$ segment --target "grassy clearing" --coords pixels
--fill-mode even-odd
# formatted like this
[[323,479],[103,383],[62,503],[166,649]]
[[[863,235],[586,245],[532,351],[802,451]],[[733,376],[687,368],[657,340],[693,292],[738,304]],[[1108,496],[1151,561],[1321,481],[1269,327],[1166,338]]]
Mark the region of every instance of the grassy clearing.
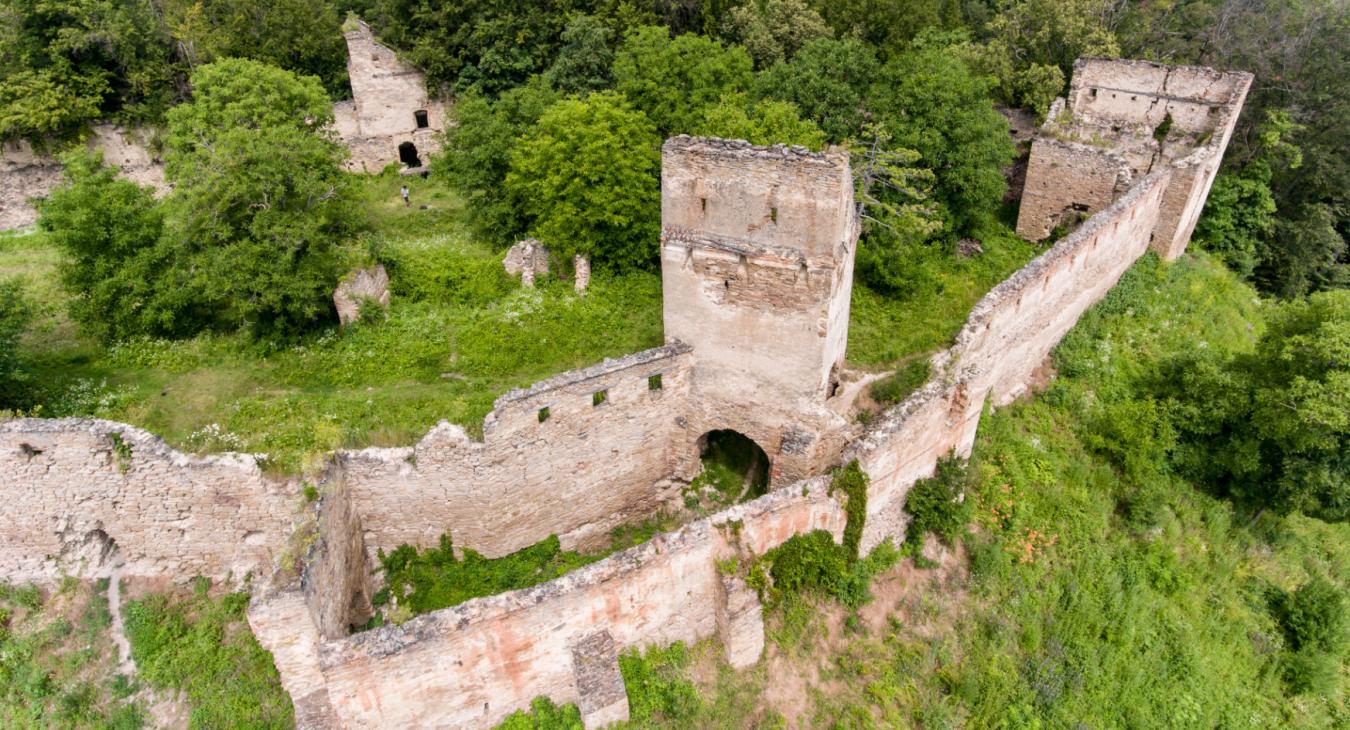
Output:
[[[1070,334],[1055,353],[1060,376],[1046,393],[987,415],[964,479],[974,528],[959,538],[969,555],[968,579],[953,572],[900,598],[888,595],[840,620],[836,603],[818,598],[783,602],[768,615],[769,654],[758,667],[740,674],[679,659],[683,648],[648,652],[641,677],[660,677],[629,685],[630,705],[661,707],[633,727],[782,727],[786,721],[812,728],[953,727],[1145,727],[1324,728],[1350,725],[1350,682],[1345,635],[1335,644],[1316,681],[1302,687],[1307,630],[1289,607],[1311,593],[1333,591],[1344,596],[1350,574],[1350,526],[1296,516],[1247,515],[1168,472],[1161,454],[1152,467],[1121,469],[1117,452],[1129,444],[1108,444],[1101,415],[1132,398],[1165,360],[1199,348],[1228,352],[1248,350],[1261,330],[1261,305],[1252,290],[1206,256],[1194,255],[1169,266],[1147,256]],[[880,582],[937,574],[906,560]]]
[[126,629],[140,678],[157,688],[183,691],[191,708],[188,720],[190,728],[291,728],[294,723],[291,699],[282,688],[271,655],[259,645],[247,626],[244,614],[249,596],[241,592],[211,598],[209,581],[197,579],[192,596],[180,597],[159,594],[125,604]]
[[[149,429],[178,447],[200,452],[239,450],[269,454],[271,469],[294,474],[312,457],[337,447],[408,445],[444,418],[476,434],[494,399],[504,392],[566,370],[662,344],[660,277],[653,272],[595,279],[586,298],[576,296],[566,281],[544,281],[537,290],[523,290],[500,269],[500,254],[470,237],[461,200],[437,181],[387,174],[356,178],[370,231],[345,248],[346,264],[352,268],[381,261],[390,271],[393,298],[389,311],[351,328],[322,330],[286,346],[262,345],[238,336],[203,335],[186,341],[136,340],[103,347],[81,336],[64,313],[68,296],[57,282],[58,255],[40,231],[0,235],[0,278],[21,275],[39,309],[38,323],[25,338],[26,363],[36,385],[28,412],[42,416],[90,415],[128,422]],[[887,298],[856,286],[848,356],[854,364],[871,369],[892,367],[914,353],[936,349],[949,341],[978,297],[1031,256],[1032,247],[1001,228],[985,237],[986,254],[970,259],[944,258],[941,270],[930,272],[933,285],[906,298]],[[410,185],[413,205],[405,207],[397,191],[404,182]]]
[[948,345],[964,323],[972,307],[988,290],[1027,263],[1039,250],[1015,234],[1006,224],[991,224],[982,237],[984,253],[970,258],[945,257],[926,274],[929,285],[907,296],[891,297],[874,292],[855,279],[852,302],[847,357],[851,365],[872,370],[885,370],[915,354],[936,351]]
[[91,727],[127,730],[142,727],[146,719],[145,710],[130,697],[137,690],[129,678],[115,673],[117,653],[107,630],[111,623],[107,595],[107,581],[80,583],[72,580],[65,582],[55,594],[46,596],[36,588],[0,585],[0,726],[11,728],[62,728]]

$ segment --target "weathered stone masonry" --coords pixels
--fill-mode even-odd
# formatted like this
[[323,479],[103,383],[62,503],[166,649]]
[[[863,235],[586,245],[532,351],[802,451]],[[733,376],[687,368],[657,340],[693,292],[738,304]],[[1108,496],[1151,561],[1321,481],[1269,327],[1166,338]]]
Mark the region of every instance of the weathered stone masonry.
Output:
[[[823,474],[832,466],[856,458],[871,478],[863,548],[905,535],[905,494],[945,453],[969,453],[984,405],[1002,405],[1022,393],[1057,342],[1148,248],[1174,210],[1182,222],[1204,199],[1186,156],[1124,177],[1101,173],[1095,215],[980,300],[950,349],[936,356],[931,381],[857,435],[842,418],[834,384],[846,339],[848,287],[856,235],[846,158],[778,147],[678,138],[667,142],[663,164],[663,272],[668,345],[562,375],[499,398],[478,442],[444,422],[413,448],[340,452],[320,479],[321,500],[300,510],[299,484],[267,481],[248,457],[186,457],[131,427],[103,422],[21,420],[0,424],[0,534],[19,538],[0,547],[0,572],[42,580],[113,543],[143,575],[187,579],[194,571],[220,576],[267,571],[282,555],[303,565],[298,580],[283,571],[256,592],[248,615],[254,633],[272,652],[302,727],[489,727],[539,695],[579,705],[590,727],[626,717],[628,709],[615,657],[627,648],[718,636],[733,667],[753,665],[763,649],[763,620],[757,597],[743,582],[716,569],[718,559],[758,554],[812,528],[840,535],[846,519]],[[542,585],[474,601],[372,631],[348,636],[348,626],[370,616],[372,551],[407,542],[428,546],[449,529],[457,545],[500,556],[557,532],[568,546],[592,545],[614,525],[651,513],[697,470],[699,436],[714,428],[735,428],[757,441],[774,460],[775,490]],[[130,445],[130,468],[121,467],[112,431]]]

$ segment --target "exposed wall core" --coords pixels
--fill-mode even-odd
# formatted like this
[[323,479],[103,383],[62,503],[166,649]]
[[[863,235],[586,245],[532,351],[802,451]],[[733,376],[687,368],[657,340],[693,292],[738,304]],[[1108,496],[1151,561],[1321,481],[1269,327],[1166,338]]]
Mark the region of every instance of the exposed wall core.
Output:
[[389,164],[399,162],[410,167],[420,167],[420,159],[415,165],[404,153],[404,144],[414,144],[423,155],[433,153],[440,147],[436,135],[446,126],[447,103],[431,96],[426,87],[425,75],[414,67],[401,61],[393,50],[377,41],[371,30],[364,22],[358,20],[347,24],[344,34],[348,48],[348,71],[354,99],[334,104],[335,126],[339,135],[352,152],[349,168],[355,171],[378,172]]

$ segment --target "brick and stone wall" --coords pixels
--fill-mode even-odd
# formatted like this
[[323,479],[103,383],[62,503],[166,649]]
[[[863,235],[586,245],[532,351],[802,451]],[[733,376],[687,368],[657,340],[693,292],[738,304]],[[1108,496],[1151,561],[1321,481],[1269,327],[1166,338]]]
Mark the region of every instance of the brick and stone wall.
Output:
[[460,427],[443,422],[414,447],[339,452],[334,476],[345,483],[366,532],[366,548],[391,550],[402,543],[434,547],[442,533],[449,531],[456,546],[473,549],[491,557],[502,556],[557,533],[567,548],[601,545],[614,526],[647,516],[678,495],[678,486],[664,481],[674,472],[691,470],[683,461],[699,458],[686,447],[697,435],[687,436],[684,416],[689,395],[690,349],[679,342],[570,372],[503,395],[485,420],[483,441],[472,440]]
[[350,21],[344,31],[348,52],[348,70],[354,100],[334,105],[335,129],[352,153],[349,168],[356,171],[375,173],[392,163],[400,162],[399,146],[403,144],[412,144],[421,162],[425,165],[429,155],[439,149],[438,134],[445,128],[448,105],[428,92],[424,73],[401,61],[393,50],[377,41],[371,30],[363,21]]
[[267,478],[251,456],[238,454],[196,457],[174,451],[153,435],[125,424],[85,419],[16,419],[0,423],[0,575],[6,580],[48,582],[64,574],[89,577],[99,574],[114,549],[122,556],[126,578],[173,579],[183,583],[197,574],[237,585],[247,574],[268,575],[287,545],[298,500],[296,484]]
[[[1095,213],[1104,207],[1104,180],[1124,163],[1137,179],[1165,167],[1175,168],[1154,232],[1154,248],[1164,259],[1174,259],[1184,251],[1214,179],[1252,80],[1251,74],[1126,60],[1091,58],[1077,60],[1067,100],[1056,100],[1033,148],[1017,229],[1019,234],[1033,240],[1044,239],[1061,220],[1063,211],[1074,209]],[[1112,198],[1123,195],[1129,184],[1115,188]]]

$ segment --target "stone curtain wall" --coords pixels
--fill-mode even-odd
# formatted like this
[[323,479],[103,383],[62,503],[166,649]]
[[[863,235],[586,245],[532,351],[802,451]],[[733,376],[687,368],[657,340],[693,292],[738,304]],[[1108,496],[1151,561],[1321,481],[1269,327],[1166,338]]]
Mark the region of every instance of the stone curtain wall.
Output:
[[1086,217],[1107,207],[1120,194],[1128,189],[1133,174],[1125,159],[1100,148],[1082,143],[1042,136],[1034,139],[1019,211],[1018,235],[1034,240],[1045,239],[1059,225],[1069,223],[1075,213]]
[[92,577],[108,566],[114,549],[125,563],[125,577],[185,581],[198,574],[237,585],[247,574],[268,575],[285,548],[299,500],[295,484],[265,478],[252,456],[233,454],[197,458],[175,451],[145,431],[109,421],[73,419],[17,419],[0,423],[0,574],[6,580],[48,582],[64,574]]
[[[305,647],[285,652],[287,665],[306,666],[304,694],[327,693],[340,728],[420,727],[490,727],[540,694],[582,706],[590,725],[627,716],[626,700],[617,670],[617,654],[630,647],[696,641],[713,636],[723,626],[722,640],[736,651],[742,665],[757,660],[763,639],[762,620],[752,592],[719,574],[715,560],[739,554],[762,553],[796,534],[823,528],[840,538],[846,517],[828,494],[828,478],[818,478],[778,491],[631,548],[546,584],[477,600],[414,618],[403,625],[384,627],[320,645],[317,655],[323,685],[313,683],[312,664],[296,660]],[[255,602],[251,613],[261,625],[293,603],[282,598],[276,611],[267,602]],[[597,644],[605,656],[595,657]]]
[[[37,210],[30,200],[45,198],[62,182],[62,167],[51,155],[39,154],[27,141],[11,140],[0,145],[0,230],[26,227],[37,221]],[[146,130],[129,130],[107,124],[94,126],[85,144],[91,149],[102,151],[106,163],[120,167],[120,175],[139,184],[151,186],[160,194],[167,191],[162,165],[137,138],[144,136]]]
[[447,530],[457,546],[471,548],[490,557],[502,556],[557,533],[566,548],[592,547],[603,543],[614,526],[650,515],[666,500],[678,498],[678,488],[662,481],[676,471],[691,471],[682,460],[698,459],[687,447],[698,435],[688,435],[683,424],[689,396],[690,355],[688,346],[676,343],[569,372],[502,396],[485,421],[483,442],[471,440],[460,427],[443,422],[412,448],[380,448],[340,452],[334,478],[344,482],[365,529],[367,549],[388,551],[404,543],[433,547]]
[[[623,696],[611,664],[624,648],[704,639],[717,633],[733,666],[746,666],[758,660],[764,641],[759,602],[742,581],[718,573],[716,560],[736,555],[759,555],[797,534],[820,528],[840,536],[846,520],[841,505],[828,495],[829,477],[817,477],[785,487],[540,586],[473,601],[416,618],[407,623],[328,642],[291,641],[271,648],[289,654],[278,661],[300,667],[297,692],[328,697],[336,725],[344,728],[404,727],[490,727],[538,695],[579,705],[590,728],[626,716],[627,708],[608,701]],[[985,401],[1003,405],[1024,392],[1036,369],[1082,313],[1102,298],[1148,246],[1172,172],[1165,169],[1145,178],[1129,192],[986,295],[975,308],[952,348],[936,357],[935,377],[923,388],[887,412],[844,453],[844,460],[857,459],[871,478],[863,548],[870,549],[885,539],[903,540],[908,519],[903,509],[905,496],[916,480],[931,475],[940,456],[969,453]],[[608,658],[577,661],[579,648],[613,644]],[[252,608],[262,622],[272,611],[264,601]]]

